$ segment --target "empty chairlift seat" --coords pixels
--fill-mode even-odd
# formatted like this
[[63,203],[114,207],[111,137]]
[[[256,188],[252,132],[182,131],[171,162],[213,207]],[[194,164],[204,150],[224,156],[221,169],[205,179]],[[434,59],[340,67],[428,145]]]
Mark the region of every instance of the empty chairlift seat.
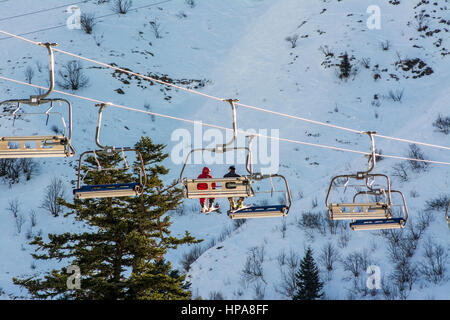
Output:
[[[102,115],[103,110],[106,106],[106,104],[98,104],[99,109],[95,139],[97,146],[101,148],[100,150],[92,150],[83,152],[80,156],[78,167],[78,177],[77,188],[73,190],[74,197],[77,199],[104,198],[138,196],[142,194],[147,180],[144,163],[141,153],[137,150],[133,148],[125,147],[117,148],[100,144],[99,139]],[[84,178],[90,171],[103,171],[107,172],[118,171],[128,171],[131,169],[139,169],[140,174],[138,181],[103,184],[92,184],[82,185]],[[124,168],[104,168],[101,163],[100,155],[107,157],[112,157],[118,155],[120,155],[124,164]],[[88,154],[91,154],[97,165],[97,169],[88,169],[83,178],[81,173],[83,165],[83,157]],[[135,153],[138,161],[139,165],[133,168],[129,166],[125,154],[130,152]]]
[[[47,121],[50,114],[58,114],[61,118],[64,129],[64,135],[47,135],[25,136],[16,136],[0,137],[0,158],[30,158],[53,157],[70,157],[75,155],[75,151],[71,145],[72,119],[72,108],[71,104],[68,100],[59,98],[46,98],[52,93],[54,86],[54,60],[52,47],[58,45],[54,43],[39,43],[39,45],[47,48],[49,56],[49,75],[50,73],[49,86],[47,92],[24,99],[13,99],[0,102],[0,106],[11,106],[16,105],[15,111],[6,116],[14,116],[14,120],[17,115],[27,116],[28,115],[47,115]],[[36,108],[46,104],[51,104],[45,113],[20,113],[19,111],[23,104]],[[57,112],[50,112],[53,108],[55,104],[66,104],[68,108],[68,133],[66,136],[66,123],[62,115]],[[4,116],[7,114],[1,114],[0,116]]]
[[258,206],[250,207],[239,210],[233,211],[228,213],[228,216],[232,219],[241,219],[258,218],[281,217],[286,216],[289,210],[288,206],[282,205],[269,205],[267,206]]
[[134,196],[138,195],[142,193],[142,186],[138,183],[120,183],[118,184],[89,185],[82,186],[81,188],[75,189],[73,191],[75,198],[80,199],[100,198],[119,197]]
[[388,218],[390,215],[389,206],[385,203],[375,202],[373,203],[331,203],[328,207],[330,214],[332,220],[356,220],[379,219]]
[[371,230],[394,229],[399,229],[404,227],[407,221],[403,218],[391,218],[389,219],[385,219],[363,220],[358,220],[350,224],[350,228],[355,231],[362,230]]
[[20,158],[55,157],[66,157],[72,155],[68,142],[67,137],[63,136],[18,136],[14,137],[0,137],[0,158]]

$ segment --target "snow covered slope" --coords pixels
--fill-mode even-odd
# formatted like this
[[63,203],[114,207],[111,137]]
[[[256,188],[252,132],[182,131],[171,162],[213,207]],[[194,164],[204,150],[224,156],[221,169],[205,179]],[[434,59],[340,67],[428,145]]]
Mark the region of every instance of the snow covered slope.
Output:
[[[450,117],[450,65],[448,61],[450,5],[446,0],[436,1],[437,5],[420,1],[379,1],[333,0],[323,1],[269,0],[196,1],[193,9],[181,0],[148,2],[141,0],[132,1],[135,9],[124,15],[113,15],[109,4],[90,1],[79,5],[83,12],[94,12],[98,19],[93,35],[64,27],[68,14],[65,7],[9,19],[4,18],[61,6],[61,1],[47,0],[44,4],[29,0],[1,2],[0,29],[43,42],[57,42],[61,49],[141,73],[193,81],[189,85],[201,84],[196,90],[223,98],[239,98],[242,103],[362,131],[375,130],[380,134],[449,146],[449,136],[436,131],[432,125],[439,113]],[[307,246],[312,246],[317,262],[325,245],[332,243],[344,262],[351,253],[367,254],[366,262],[380,267],[385,288],[396,288],[392,279],[395,267],[390,258],[389,241],[378,232],[353,232],[341,226],[333,234],[326,225],[325,196],[331,176],[363,169],[367,162],[361,155],[318,148],[287,142],[279,142],[279,173],[288,177],[294,201],[289,215],[284,219],[250,220],[238,227],[224,214],[215,213],[205,216],[198,213],[196,200],[185,200],[183,210],[172,214],[174,233],[183,233],[187,229],[194,235],[205,240],[200,250],[203,254],[191,265],[188,275],[194,296],[231,299],[287,299],[290,275]],[[45,188],[54,176],[63,177],[67,187],[67,198],[71,196],[71,181],[75,180],[76,159],[38,159],[39,171],[30,180],[9,186],[6,181],[0,185],[0,298],[7,299],[12,295],[25,294],[12,284],[11,277],[40,273],[58,266],[56,262],[34,262],[30,254],[34,248],[28,245],[30,235],[81,230],[80,226],[69,218],[54,217],[40,207]],[[230,109],[227,104],[121,75],[103,67],[81,62],[91,84],[75,93],[85,96],[154,112],[231,127]],[[424,259],[425,245],[431,239],[434,247],[439,244],[448,250],[450,235],[442,210],[425,212],[426,202],[449,192],[450,172],[448,166],[432,164],[424,171],[414,172],[409,168],[407,182],[392,176],[392,185],[406,195],[410,217],[407,225],[417,227],[423,213],[434,218],[423,232],[410,264],[419,268]],[[267,130],[268,136],[279,130],[279,137],[368,152],[370,144],[366,136],[238,107],[238,125],[240,129]],[[110,108],[104,114],[103,140],[108,144],[131,145],[142,135],[149,135],[155,142],[168,144],[167,153],[179,142],[170,140],[173,130],[185,128],[193,133],[193,126],[182,122]],[[25,81],[24,72],[29,65],[34,69],[33,83],[46,85],[46,72],[39,72],[37,60],[46,68],[46,50],[15,39],[1,39],[0,44],[0,75]],[[342,262],[336,262],[334,270],[329,274],[319,262],[325,282],[324,292],[327,299],[384,299],[387,295],[378,289],[375,296],[365,295],[366,268],[361,267],[359,276],[353,277]],[[74,108],[73,143],[78,153],[93,148],[97,108],[85,101],[71,98]],[[435,284],[427,281],[422,273],[403,297],[414,299],[449,299],[450,257],[446,262],[448,280]],[[45,128],[43,116],[26,123],[22,120],[0,122],[0,135],[49,132],[56,119]],[[1,81],[0,93],[2,100],[35,94],[34,89]],[[376,146],[384,154],[408,156],[408,144],[376,138]],[[339,80],[337,63],[344,52],[349,55],[354,71],[348,80]],[[370,16],[366,10],[372,4],[380,7],[381,29],[369,29],[366,23]],[[450,162],[449,151],[420,146],[426,158]],[[169,252],[168,256],[177,268],[182,269],[185,255],[193,253],[191,246]],[[304,212],[323,217],[321,231],[307,228],[301,223]],[[14,198],[20,202],[20,213],[25,220],[20,233],[13,215],[6,209]],[[376,171],[391,175],[400,160],[386,158],[378,163]],[[427,66],[404,71],[397,63],[420,58]],[[164,164],[172,170],[167,180],[177,179],[181,166],[169,160]],[[208,164],[216,177],[226,173],[227,164]],[[186,176],[197,176],[203,165],[189,165]],[[56,53],[57,69],[73,58]],[[259,201],[278,202],[278,197],[258,195]],[[160,24],[160,39],[152,30],[150,21]],[[403,93],[400,103],[388,98],[390,93]],[[259,276],[250,276],[246,266],[259,268]],[[427,67],[433,70],[432,74],[412,78]],[[37,225],[31,226],[30,210],[36,211]],[[429,28],[418,32],[418,23],[423,20]],[[298,35],[295,46],[285,39]],[[398,299],[402,294],[392,292],[391,297]],[[429,15],[420,20],[421,9]],[[227,200],[218,200],[225,209]],[[28,32],[60,26],[36,33]]]

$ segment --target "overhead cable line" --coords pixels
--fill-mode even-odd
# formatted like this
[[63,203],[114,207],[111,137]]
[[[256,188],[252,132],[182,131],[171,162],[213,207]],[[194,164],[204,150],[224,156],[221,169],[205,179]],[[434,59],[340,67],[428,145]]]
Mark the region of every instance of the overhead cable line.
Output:
[[[85,57],[66,51],[54,47],[54,51],[82,60],[128,74],[161,84],[208,98],[222,102],[223,98],[207,94],[171,83],[166,82],[149,76],[144,75],[128,70],[114,66],[109,64]],[[242,107],[268,113],[297,120],[346,131],[358,134],[364,134],[365,131],[357,130],[319,121],[309,119],[276,111],[266,109],[237,102],[235,104]],[[450,150],[450,147],[412,140],[408,139],[400,138],[378,134],[374,134],[374,136],[385,139],[401,142],[420,145],[445,150]],[[42,46],[42,43],[38,42],[1,30],[0,32],[11,37],[37,45]],[[163,2],[171,1],[172,0],[167,0]]]
[[[204,126],[228,131],[232,131],[233,129],[221,126],[183,118],[174,116],[147,111],[123,105],[121,105],[96,99],[70,93],[58,90],[53,90],[53,92],[79,99],[96,103],[97,104],[106,104],[109,106],[130,111],[153,115],[159,117],[180,121],[192,124],[196,124]],[[352,153],[370,156],[372,153],[343,148],[306,142],[293,139],[283,138],[260,134],[255,133],[254,135],[259,137],[287,142],[332,150]],[[393,155],[375,154],[377,156],[404,160],[438,164],[450,165],[450,162],[437,161],[433,160],[411,158]],[[48,88],[1,76],[0,79],[11,82],[40,89],[48,90]],[[247,134],[246,130],[238,130],[239,133],[243,134]]]

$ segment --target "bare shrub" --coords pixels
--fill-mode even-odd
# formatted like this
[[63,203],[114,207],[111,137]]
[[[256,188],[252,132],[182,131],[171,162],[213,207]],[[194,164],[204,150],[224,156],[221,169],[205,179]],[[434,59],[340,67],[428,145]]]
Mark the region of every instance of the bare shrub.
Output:
[[326,224],[327,228],[328,226],[328,231],[333,235],[337,234],[337,230],[338,231],[341,226],[342,228],[342,222],[338,220],[326,219],[325,218]]
[[36,67],[38,72],[41,73],[43,68],[41,61],[36,60],[38,61],[35,62]]
[[247,219],[234,219],[233,222],[233,229],[235,230],[239,228],[247,222]]
[[381,47],[383,51],[388,51],[391,45],[390,41],[388,40],[384,41],[383,40],[380,44]]
[[446,268],[448,257],[447,248],[445,248],[439,244],[435,243],[431,238],[425,243],[424,247],[425,251],[423,257],[424,259],[419,264],[419,269],[421,274],[425,277],[426,281],[438,284],[446,279]]
[[390,258],[393,263],[397,263],[406,259],[410,259],[414,255],[416,248],[417,250],[418,239],[413,238],[415,237],[401,235],[402,236],[401,240],[396,244],[391,242],[388,243],[388,250]]
[[384,160],[384,157],[382,156],[383,152],[382,149],[375,149],[375,154],[376,154],[375,158],[376,162],[378,162]]
[[[357,252],[351,253],[346,257],[342,260],[344,271],[347,271],[351,273],[354,278],[357,278],[364,273],[367,269],[367,268],[371,263],[371,261],[366,250],[363,250],[363,252]],[[351,278],[347,278],[345,279],[349,279]]]
[[16,217],[15,221],[16,223],[17,232],[20,234],[22,229],[22,227],[25,221],[25,218],[20,214],[19,213]]
[[388,244],[392,244],[393,247],[397,247],[397,246],[403,238],[403,230],[397,229],[383,229],[385,230],[380,230],[380,235],[385,238],[388,242]]
[[393,102],[401,102],[403,97],[404,91],[404,89],[400,89],[402,90],[395,90],[395,92],[392,90],[389,91],[388,96]]
[[441,114],[439,114],[437,119],[433,122],[433,126],[438,129],[438,131],[443,133],[447,135],[448,134],[450,133],[450,116],[445,117]]
[[[420,148],[415,144],[409,144],[409,146],[408,157],[411,158],[420,160],[424,160],[424,155]],[[423,171],[428,167],[428,163],[421,161],[408,160],[408,162],[413,171],[419,172]]]
[[298,34],[294,34],[294,35],[286,37],[285,40],[291,44],[291,48],[295,48],[297,46],[296,42],[297,43],[299,37]]
[[209,300],[224,300],[224,298],[223,294],[219,291],[213,291],[209,293]]
[[208,248],[214,247],[217,243],[217,239],[216,238],[212,238],[212,240],[211,238],[207,245],[207,249]]
[[186,253],[183,254],[183,255],[180,262],[183,267],[183,269],[187,272],[189,271],[192,264],[193,263],[203,254],[205,250],[201,247],[203,246],[197,244],[192,247],[193,248]]
[[[287,270],[284,270],[280,264],[281,278],[281,283],[274,289],[279,293],[286,297],[291,299],[294,295],[297,288],[297,283],[296,274],[298,270],[300,263],[300,258],[295,252],[291,250],[289,256],[283,255],[283,264]],[[279,258],[279,264],[280,260]]]
[[317,230],[321,233],[323,234],[325,232],[322,215],[320,213],[308,212],[304,212],[298,222],[298,224],[301,228],[313,230]]
[[104,34],[99,35],[97,34],[93,34],[92,36],[97,46],[100,47],[102,44],[104,40]]
[[286,264],[286,254],[284,250],[282,249],[280,253],[278,254],[277,259],[278,263],[280,267],[280,268]]
[[217,241],[220,242],[224,241],[224,240],[230,236],[233,230],[231,227],[225,227],[221,232],[217,238]]
[[30,218],[31,226],[34,227],[35,227],[37,223],[36,214],[35,210],[33,209],[31,209],[29,214]]
[[23,159],[19,159],[19,166],[25,175],[27,181],[31,179],[31,178],[35,172],[37,170],[38,166],[36,162],[29,158],[21,158]]
[[183,216],[186,212],[187,211],[184,203],[182,203],[176,207],[174,211],[175,211],[175,213],[179,216]]
[[253,282],[259,279],[265,283],[263,270],[263,266],[265,250],[264,246],[259,247],[252,247],[249,251],[242,271],[241,272],[242,279],[247,283],[249,282]]
[[20,171],[17,165],[17,160],[15,159],[0,159],[0,177],[4,177],[8,179],[10,185],[19,182]]
[[414,16],[415,19],[417,31],[425,31],[427,28],[428,30],[428,20],[429,22],[428,16],[423,12],[421,12]]
[[185,0],[185,2],[190,8],[194,8],[195,6],[195,1],[193,0]]
[[320,46],[319,49],[324,55],[326,57],[333,57],[334,55],[334,54],[329,47],[325,45],[326,46]]
[[361,64],[364,68],[369,69],[370,67],[370,58],[362,58],[360,61]]
[[328,274],[328,280],[332,279],[331,278],[330,276],[332,271],[334,270],[335,262],[339,260],[340,260],[340,255],[338,251],[330,241],[329,243],[328,243],[322,247],[320,256],[319,257],[319,261],[327,272]]
[[18,213],[20,208],[20,204],[18,199],[16,198],[8,201],[8,207],[5,209],[8,211],[16,218],[18,217]]
[[46,191],[44,197],[41,207],[45,209],[51,213],[55,217],[62,213],[62,206],[59,201],[60,198],[64,198],[65,194],[65,190],[63,181],[59,178],[55,177],[51,180],[51,183],[46,187]]
[[132,1],[130,0],[115,0],[115,1],[112,6],[113,13],[114,12],[118,14],[126,14],[130,9],[132,5]]
[[257,281],[254,285],[254,291],[255,293],[253,298],[255,299],[253,300],[263,300],[265,295],[265,291],[266,285],[260,281]]
[[313,200],[312,198],[312,204],[311,202],[312,208],[312,209],[316,208],[318,205],[318,201],[316,196]]
[[367,280],[361,277],[357,277],[359,278],[354,278],[351,280],[352,284],[352,288],[347,290],[349,290],[348,295],[349,298],[353,300],[358,299],[358,297],[364,297],[372,293],[372,296],[376,295],[376,290],[370,290],[367,286],[366,281]]
[[287,228],[287,224],[286,219],[282,219],[281,224],[278,228],[280,230],[282,237],[282,239],[284,239],[286,235]]
[[28,228],[25,234],[25,236],[27,240],[31,240],[32,236],[33,238],[32,227],[31,227],[29,228]]
[[392,274],[390,274],[390,278],[398,291],[401,299],[406,299],[408,295],[408,291],[411,291],[414,284],[418,279],[419,276],[417,267],[411,263],[410,259],[401,259],[395,266],[395,268]]
[[59,86],[65,89],[76,90],[86,87],[89,83],[89,79],[84,75],[82,66],[80,62],[76,60],[71,60],[66,63],[58,73],[60,77],[60,80],[56,82]]
[[181,19],[186,18],[187,18],[187,14],[183,11],[180,11],[176,16]]
[[396,300],[398,296],[398,291],[395,285],[392,284],[392,282],[387,280],[385,276],[382,276],[380,286],[381,284],[381,288],[384,298],[387,300]]
[[433,210],[440,211],[445,211],[449,202],[450,202],[450,195],[446,195],[442,194],[440,195],[434,199],[428,200],[425,202],[426,204],[425,210],[429,211]]
[[158,39],[162,38],[161,33],[161,24],[157,22],[156,18],[155,20],[149,22],[151,28],[154,35],[156,39]]
[[349,231],[347,227],[343,227],[341,230],[338,240],[338,245],[340,248],[344,248],[347,246],[350,239],[350,235]]
[[421,212],[420,216],[419,214],[419,219],[417,223],[412,222],[408,224],[406,228],[408,232],[406,236],[417,243],[421,238],[425,231],[425,230],[429,225],[431,221],[431,217],[430,215],[423,212]]
[[420,196],[419,192],[418,192],[415,190],[411,190],[410,192],[410,196],[413,198],[418,198]]
[[96,25],[96,21],[95,14],[91,13],[85,13],[83,12],[80,17],[80,21],[81,27],[84,32],[88,34],[92,34],[94,26]]
[[411,226],[404,230],[386,230],[380,233],[388,240],[388,249],[389,257],[394,266],[394,271],[389,276],[396,291],[401,299],[406,299],[413,285],[419,277],[417,266],[412,263],[411,260],[418,246],[419,241],[426,225],[421,222],[414,224],[410,223]]
[[33,67],[32,69],[29,65],[24,72],[25,76],[25,79],[30,85],[34,76],[34,72]]
[[403,162],[402,162],[395,164],[393,167],[393,171],[392,175],[399,178],[400,180],[400,181],[404,182],[408,181],[408,176],[407,165]]

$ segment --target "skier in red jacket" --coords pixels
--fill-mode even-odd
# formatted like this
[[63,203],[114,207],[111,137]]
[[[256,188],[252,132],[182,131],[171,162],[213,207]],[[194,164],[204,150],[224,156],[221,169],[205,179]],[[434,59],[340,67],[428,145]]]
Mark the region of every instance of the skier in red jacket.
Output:
[[[216,198],[209,198],[209,203],[207,208],[205,201],[205,198],[200,198],[200,202],[202,209],[203,214],[204,212],[212,210],[215,199]],[[211,170],[207,167],[204,167],[201,174],[197,177],[200,179],[211,178],[213,177],[210,175]],[[207,190],[208,188],[208,184],[204,183],[198,183],[197,185],[197,189],[200,190]],[[213,183],[211,185],[212,189],[215,189],[216,185],[217,184]]]

